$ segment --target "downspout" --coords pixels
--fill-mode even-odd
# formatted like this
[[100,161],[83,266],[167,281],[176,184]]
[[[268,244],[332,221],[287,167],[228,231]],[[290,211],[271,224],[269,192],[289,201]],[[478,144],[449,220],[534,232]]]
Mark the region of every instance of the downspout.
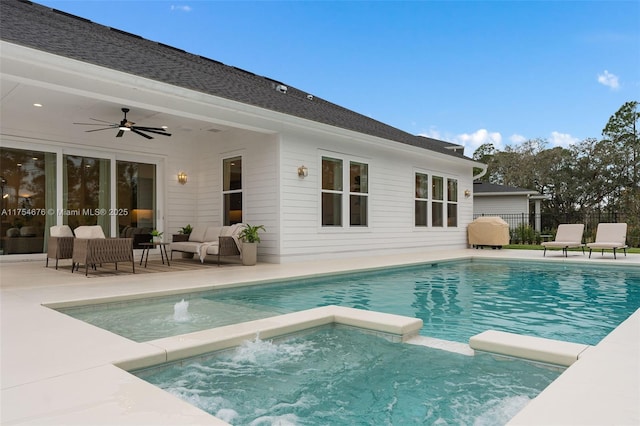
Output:
[[486,174],[488,166],[486,164],[482,164],[483,167],[481,167],[482,169],[480,173],[476,175],[473,176],[472,180],[474,181],[480,178]]

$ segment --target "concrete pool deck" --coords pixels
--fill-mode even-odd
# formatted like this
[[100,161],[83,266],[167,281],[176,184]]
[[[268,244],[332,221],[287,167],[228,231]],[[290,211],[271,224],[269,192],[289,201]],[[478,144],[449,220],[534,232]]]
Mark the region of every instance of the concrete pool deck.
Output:
[[[41,305],[99,298],[110,299],[150,293],[166,294],[188,289],[201,289],[240,283],[354,270],[354,264],[360,269],[473,257],[601,264],[640,267],[640,255],[619,256],[616,261],[611,254],[588,256],[571,252],[567,259],[552,251],[543,259],[541,251],[501,250],[475,250],[469,249],[323,261],[315,261],[281,265],[261,264],[251,267],[231,265],[203,270],[92,278],[44,267],[44,261],[0,261],[1,366],[0,423],[4,425],[108,425],[197,425],[221,425],[225,423],[114,366],[117,361],[158,356],[158,348],[146,343],[137,343],[54,311]],[[640,425],[640,310],[576,362],[514,418],[510,424],[519,425],[557,424],[570,425]]]

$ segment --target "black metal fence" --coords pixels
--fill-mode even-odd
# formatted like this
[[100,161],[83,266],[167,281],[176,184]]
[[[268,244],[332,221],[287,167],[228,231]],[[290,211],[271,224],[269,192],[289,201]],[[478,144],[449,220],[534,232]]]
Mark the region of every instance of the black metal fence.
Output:
[[598,223],[609,223],[624,222],[628,223],[627,236],[627,244],[631,247],[640,247],[640,219],[628,217],[625,213],[611,212],[597,212],[583,215],[575,213],[558,215],[529,213],[509,214],[482,214],[474,215],[474,219],[480,216],[498,216],[508,223],[510,228],[510,239],[512,244],[519,244],[523,243],[536,244],[546,240],[552,240],[559,224],[566,223],[585,223],[584,239],[585,243],[594,241]]

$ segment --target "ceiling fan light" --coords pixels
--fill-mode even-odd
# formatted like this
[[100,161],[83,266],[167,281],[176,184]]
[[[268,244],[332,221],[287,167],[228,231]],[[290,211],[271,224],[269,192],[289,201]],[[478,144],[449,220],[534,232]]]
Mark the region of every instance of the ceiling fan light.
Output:
[[121,127],[120,125],[119,130],[126,131],[130,131],[131,129],[130,127],[122,126]]

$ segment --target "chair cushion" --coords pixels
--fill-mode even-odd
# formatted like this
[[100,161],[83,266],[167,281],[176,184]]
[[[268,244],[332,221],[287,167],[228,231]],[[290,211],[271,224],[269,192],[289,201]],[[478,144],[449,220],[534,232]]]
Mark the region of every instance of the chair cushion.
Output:
[[77,238],[91,239],[92,238],[105,238],[105,235],[100,225],[96,225],[92,226],[80,226],[76,228],[74,232]]
[[72,237],[74,236],[73,232],[69,226],[67,225],[63,225],[59,226],[51,226],[50,229],[50,236],[55,237]]
[[198,225],[196,225],[189,236],[189,241],[202,242],[204,241],[204,239],[207,228],[206,226]]

